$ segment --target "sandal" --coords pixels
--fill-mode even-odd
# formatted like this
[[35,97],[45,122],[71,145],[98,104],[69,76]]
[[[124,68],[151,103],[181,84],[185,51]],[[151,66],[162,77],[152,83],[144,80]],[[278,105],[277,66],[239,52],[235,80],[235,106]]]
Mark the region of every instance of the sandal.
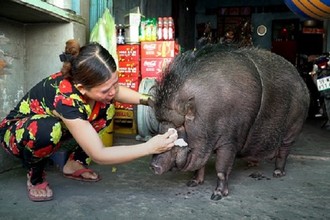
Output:
[[43,174],[43,179],[44,181],[41,183],[35,184],[37,185],[32,185],[31,181],[30,180],[31,174],[31,170],[27,175],[28,180],[27,185],[28,196],[30,200],[35,202],[40,201],[48,201],[53,199],[53,194],[50,196],[37,196],[33,195],[32,191],[36,189],[37,190],[43,190],[47,192],[47,187],[49,191],[50,190],[51,190],[47,181],[45,181],[45,172]]
[[46,181],[43,181],[45,182],[39,184],[33,185],[32,184],[27,186],[28,194],[28,196],[30,200],[35,202],[40,201],[48,201],[53,199],[53,195],[49,196],[36,196],[31,193],[31,191],[33,191],[35,189],[47,191],[47,186],[50,190],[49,185],[50,184]]
[[90,169],[86,168],[81,168],[83,169],[80,169],[71,174],[67,174],[63,173],[63,176],[67,178],[81,181],[90,182],[96,182],[102,179],[100,177],[97,173],[97,177],[96,179],[86,178],[83,177],[82,174],[87,172],[94,173],[94,171]]

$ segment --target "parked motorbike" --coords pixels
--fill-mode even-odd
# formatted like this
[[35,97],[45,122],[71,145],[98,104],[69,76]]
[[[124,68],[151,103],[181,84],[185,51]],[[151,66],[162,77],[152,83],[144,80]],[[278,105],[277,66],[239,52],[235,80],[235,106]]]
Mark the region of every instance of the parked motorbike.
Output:
[[316,85],[321,97],[323,98],[324,110],[325,112],[326,120],[322,126],[322,128],[326,128],[324,129],[330,130],[330,120],[329,122],[330,116],[330,53],[326,53],[316,58],[313,63],[313,68],[310,74],[312,77]]

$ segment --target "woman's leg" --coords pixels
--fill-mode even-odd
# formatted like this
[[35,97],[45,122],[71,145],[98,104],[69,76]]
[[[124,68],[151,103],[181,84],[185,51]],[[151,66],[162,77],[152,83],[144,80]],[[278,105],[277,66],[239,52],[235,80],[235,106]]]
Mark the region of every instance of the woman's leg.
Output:
[[62,127],[58,119],[53,117],[42,115],[36,115],[30,118],[25,118],[7,125],[4,135],[3,146],[10,152],[21,159],[28,172],[28,186],[30,198],[35,201],[48,200],[52,197],[52,191],[47,184],[43,184],[45,181],[45,176],[44,169],[49,157],[59,146],[59,142],[62,136]]
[[[69,158],[63,169],[64,176],[72,178],[71,174],[73,174],[77,172],[79,176],[76,176],[74,179],[85,181],[96,181],[100,180],[100,178],[98,174],[89,169],[85,168],[90,164],[91,160],[89,156],[85,153],[81,147],[77,144],[76,148],[73,151],[69,156]],[[96,131],[100,132],[103,130],[101,129],[106,129],[106,126],[109,126],[113,118],[109,118],[106,122],[107,123],[98,123],[98,121],[93,121],[92,125],[97,127]],[[84,171],[85,169],[85,172],[81,172]]]
[[90,169],[86,168],[90,163],[91,162],[89,157],[83,150],[80,146],[77,146],[71,154],[70,154],[68,159],[63,169],[64,176],[70,178],[83,181],[99,181],[100,179],[99,175]]

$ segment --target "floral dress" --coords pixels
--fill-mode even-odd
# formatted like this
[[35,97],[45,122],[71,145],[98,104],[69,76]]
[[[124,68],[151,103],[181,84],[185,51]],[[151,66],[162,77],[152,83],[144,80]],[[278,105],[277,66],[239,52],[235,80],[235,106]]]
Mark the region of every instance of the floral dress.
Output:
[[[44,79],[34,86],[21,100],[17,105],[0,123],[0,144],[10,153],[17,157],[21,158],[24,164],[30,169],[38,167],[43,170],[45,163],[45,159],[47,158],[59,148],[62,141],[72,137],[60,118],[56,117],[52,112],[54,110],[65,118],[70,119],[74,119],[79,118],[85,120],[89,120],[97,132],[101,133],[110,124],[115,112],[114,104],[107,105],[100,102],[96,102],[92,110],[77,88],[59,72]],[[79,146],[70,157],[86,164],[89,159]]]

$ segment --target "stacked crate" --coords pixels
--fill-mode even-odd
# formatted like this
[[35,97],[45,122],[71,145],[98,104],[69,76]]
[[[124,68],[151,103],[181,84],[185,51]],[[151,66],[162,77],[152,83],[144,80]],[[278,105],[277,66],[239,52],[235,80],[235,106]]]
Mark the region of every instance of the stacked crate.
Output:
[[161,73],[179,52],[176,45],[175,41],[154,41],[152,42],[141,42],[141,73],[142,79],[147,77],[159,79],[161,78]]
[[[117,45],[118,61],[119,81],[118,79],[119,85],[128,87],[136,91],[138,91],[140,80],[140,44],[125,44],[123,45]],[[116,113],[114,119],[114,132],[122,134],[136,134],[137,132],[136,121],[134,113],[134,106],[130,104],[115,102]]]

